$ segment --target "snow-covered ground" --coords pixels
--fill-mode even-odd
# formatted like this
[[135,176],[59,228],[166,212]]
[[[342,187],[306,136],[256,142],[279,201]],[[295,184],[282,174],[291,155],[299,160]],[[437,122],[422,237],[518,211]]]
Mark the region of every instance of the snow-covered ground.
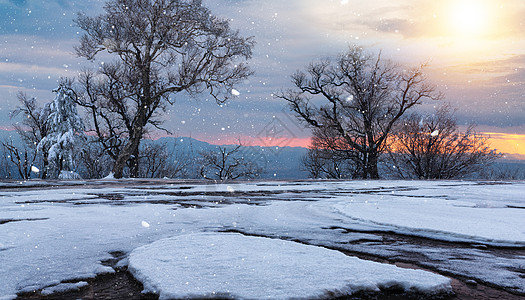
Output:
[[179,236],[161,240],[134,250],[129,257],[129,268],[133,275],[143,283],[146,291],[160,294],[160,299],[185,299],[193,297],[222,297],[240,299],[310,299],[345,296],[358,291],[378,291],[382,288],[398,287],[408,292],[433,293],[445,293],[451,291],[449,278],[420,270],[402,269],[392,265],[387,265],[347,256],[339,251],[287,241],[257,237],[249,237],[234,233],[200,233]]
[[[203,244],[211,238],[227,244],[234,237],[242,240],[241,244],[247,247],[253,243],[261,243],[261,249],[279,248],[280,240],[291,240],[319,247],[312,247],[290,242],[286,243],[290,256],[302,251],[299,261],[317,260],[319,251],[333,251],[326,248],[346,250],[388,258],[417,256],[418,263],[433,269],[493,284],[516,293],[525,293],[525,257],[521,255],[499,255],[492,251],[493,247],[525,248],[525,182],[491,184],[474,182],[443,181],[260,182],[213,185],[205,184],[156,182],[149,184],[117,186],[119,181],[86,182],[86,186],[52,188],[44,182],[1,184],[5,188],[0,197],[0,299],[14,298],[16,293],[41,289],[49,291],[83,287],[85,279],[107,272],[115,272],[101,262],[112,258],[113,251],[141,253],[147,244],[158,245],[172,241],[184,244],[185,248],[173,250],[210,255],[205,249],[192,249],[187,240],[201,237]],[[418,283],[405,281],[406,276],[389,271],[391,278],[373,277],[372,285],[381,286],[388,279],[388,285],[396,285],[417,290]],[[314,292],[339,291],[343,280],[351,285],[354,279],[337,276],[330,286],[313,286]],[[217,291],[211,282],[201,286],[202,296]],[[303,273],[296,272],[294,281],[306,283]],[[436,279],[434,289],[438,291],[443,289],[442,279]],[[423,242],[428,239],[442,241],[438,247]],[[140,262],[134,261],[132,254],[133,271],[141,270]],[[138,276],[148,287],[150,275]],[[209,272],[206,268],[190,267],[194,272]],[[216,256],[227,260],[240,255]],[[392,265],[377,265],[391,271]],[[166,261],[172,261],[175,257],[167,255]],[[282,272],[283,277],[290,278],[290,273]],[[421,239],[416,246],[411,239]],[[254,235],[266,238],[247,239]],[[126,259],[119,264],[128,264]],[[230,274],[234,280],[236,272]],[[243,233],[233,235],[227,232]],[[151,264],[144,262],[144,268]]]

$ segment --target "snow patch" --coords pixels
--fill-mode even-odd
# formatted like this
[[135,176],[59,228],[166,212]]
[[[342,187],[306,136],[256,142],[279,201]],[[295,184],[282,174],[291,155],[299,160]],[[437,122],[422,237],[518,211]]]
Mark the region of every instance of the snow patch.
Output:
[[129,255],[129,270],[144,286],[144,292],[159,294],[160,299],[220,297],[250,299],[269,299],[334,297],[348,295],[361,291],[375,291],[395,287],[411,292],[416,291],[428,294],[451,292],[450,278],[420,270],[404,269],[391,265],[362,260],[334,250],[287,241],[256,237],[250,237],[232,233],[198,233],[163,239],[136,249]]
[[65,170],[61,171],[59,177],[58,175],[58,179],[63,180],[77,180],[82,179],[80,175],[77,173],[73,171],[63,171]]
[[395,232],[410,232],[417,235],[431,237],[444,240],[462,239],[483,242],[509,245],[516,244],[525,244],[525,232],[522,227],[515,224],[523,224],[525,214],[523,210],[508,208],[500,208],[496,209],[484,207],[468,201],[433,199],[384,195],[377,197],[359,195],[353,198],[351,202],[347,201],[340,201],[332,206],[341,214],[356,220],[374,224],[392,227]]
[[115,179],[114,174],[113,172],[110,172],[107,176],[102,179]]
[[46,288],[41,291],[41,295],[48,296],[55,293],[60,293],[73,291],[77,291],[81,288],[89,285],[88,282],[82,281],[75,283],[62,283],[55,286],[50,287]]

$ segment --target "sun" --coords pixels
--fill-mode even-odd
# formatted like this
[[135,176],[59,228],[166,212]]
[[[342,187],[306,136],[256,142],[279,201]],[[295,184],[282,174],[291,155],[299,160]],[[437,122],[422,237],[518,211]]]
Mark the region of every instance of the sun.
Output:
[[451,29],[455,34],[463,36],[479,36],[484,34],[489,29],[488,27],[490,16],[489,8],[485,1],[481,0],[461,0],[457,1],[453,1],[451,6],[450,19],[450,23]]

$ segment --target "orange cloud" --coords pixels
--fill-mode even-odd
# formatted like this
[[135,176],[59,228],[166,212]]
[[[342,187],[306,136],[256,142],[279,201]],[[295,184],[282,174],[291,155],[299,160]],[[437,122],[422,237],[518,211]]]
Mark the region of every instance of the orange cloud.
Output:
[[485,132],[484,134],[490,136],[490,141],[491,147],[496,149],[500,152],[510,154],[516,154],[525,158],[525,134],[511,134],[503,133]]

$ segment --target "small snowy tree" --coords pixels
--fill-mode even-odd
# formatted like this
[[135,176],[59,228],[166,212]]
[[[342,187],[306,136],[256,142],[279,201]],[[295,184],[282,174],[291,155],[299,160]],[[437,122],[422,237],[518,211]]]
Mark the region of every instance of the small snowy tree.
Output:
[[77,110],[76,103],[74,99],[75,95],[68,82],[63,82],[55,91],[56,95],[53,101],[47,104],[50,112],[46,122],[49,129],[48,135],[41,140],[38,146],[38,150],[45,149],[49,149],[49,157],[51,175],[60,179],[68,179],[79,178],[78,174],[74,173],[73,149],[79,145],[84,139],[84,126],[81,118]]

